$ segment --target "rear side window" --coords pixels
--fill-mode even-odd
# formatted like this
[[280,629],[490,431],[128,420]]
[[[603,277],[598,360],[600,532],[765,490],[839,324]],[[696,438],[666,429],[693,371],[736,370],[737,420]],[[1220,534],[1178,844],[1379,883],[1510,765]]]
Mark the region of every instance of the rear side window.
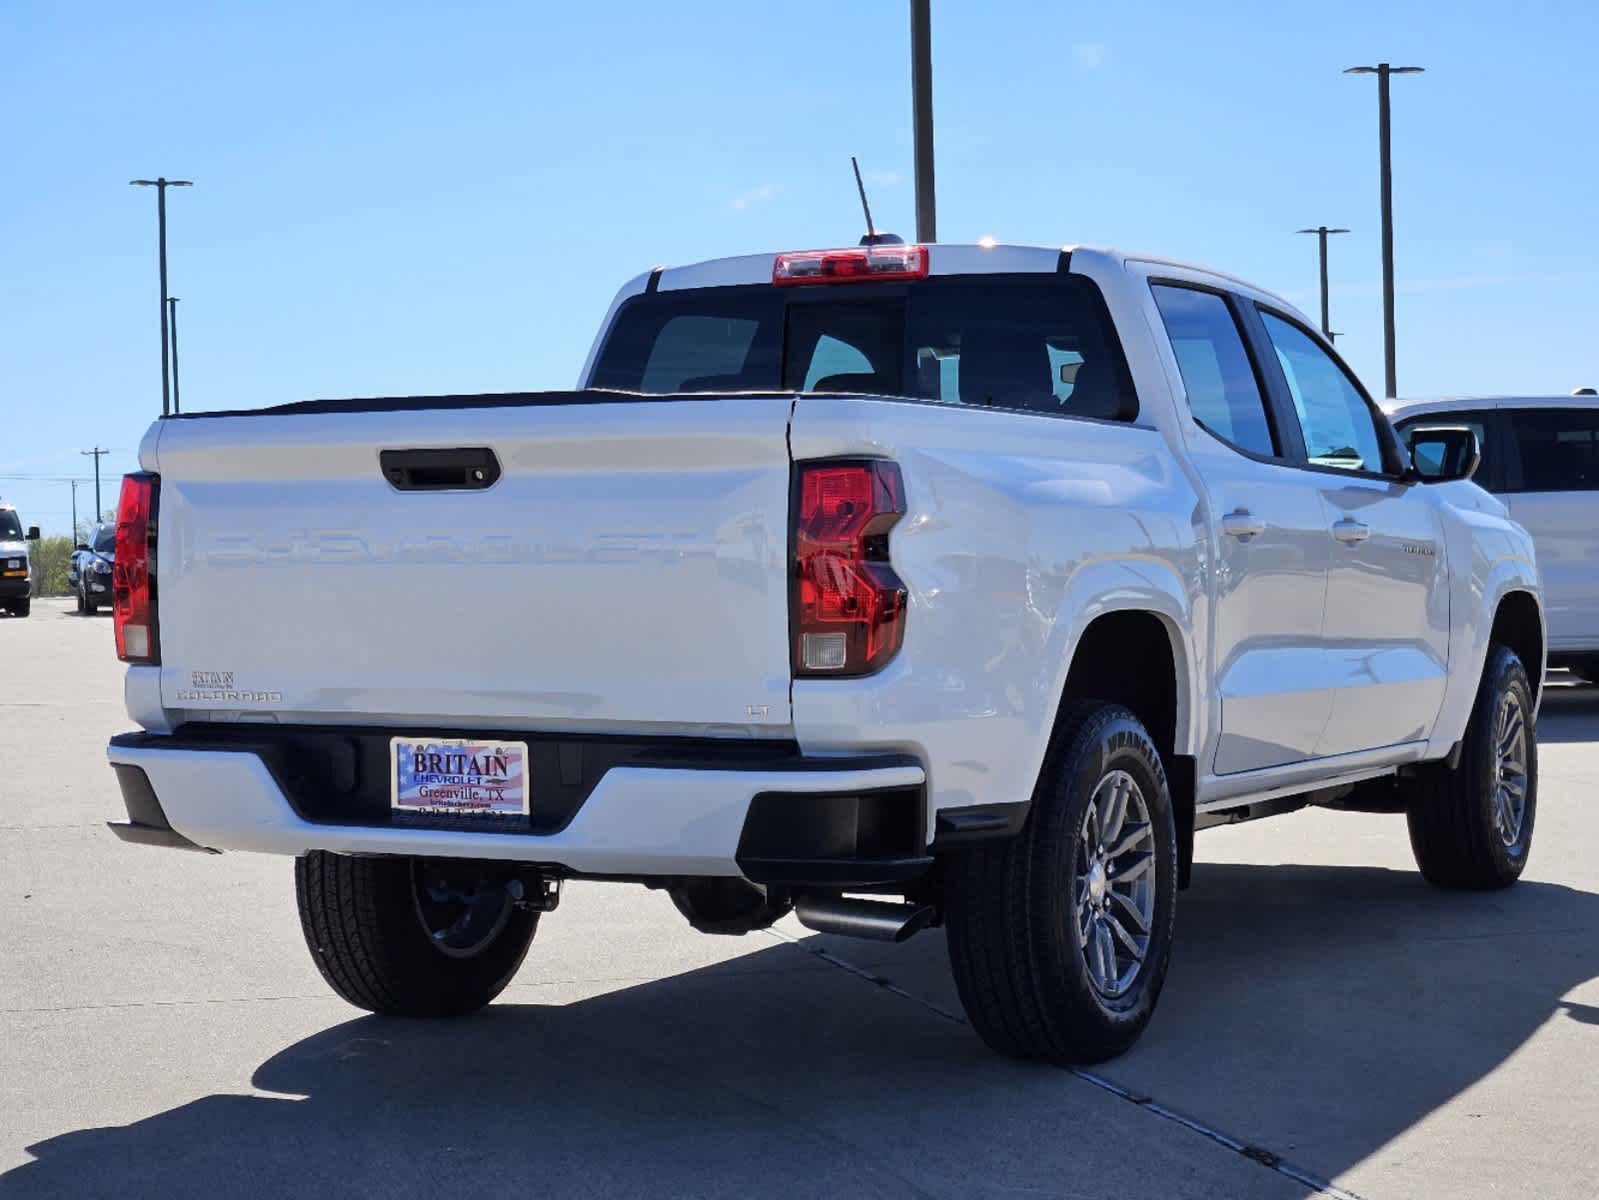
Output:
[[1109,313],[1095,284],[1082,276],[935,277],[912,285],[881,284],[777,290],[767,286],[720,288],[640,296],[623,306],[596,365],[591,386],[647,392],[762,390],[872,394],[1099,419],[1132,420],[1138,415],[1136,395]]
[[1505,413],[1520,462],[1521,476],[1519,491],[1530,492],[1599,491],[1599,409],[1510,409]]
[[1234,446],[1256,455],[1273,458],[1280,453],[1266,411],[1265,401],[1234,316],[1226,300],[1218,294],[1179,286],[1156,284],[1152,289],[1175,354],[1194,419],[1206,430]]

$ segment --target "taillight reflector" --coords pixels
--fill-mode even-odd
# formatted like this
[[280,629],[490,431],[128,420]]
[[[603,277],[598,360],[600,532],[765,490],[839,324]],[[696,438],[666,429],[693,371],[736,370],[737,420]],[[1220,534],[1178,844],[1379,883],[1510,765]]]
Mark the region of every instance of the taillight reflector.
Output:
[[888,532],[905,512],[902,477],[897,465],[887,461],[807,463],[799,466],[795,522],[794,671],[797,676],[867,674],[882,668],[897,652],[902,643],[907,591],[888,561]]
[[155,587],[156,511],[159,477],[145,472],[124,476],[119,500],[112,579],[115,634],[118,657],[128,663],[154,664],[160,661]]
[[928,275],[929,259],[926,247],[919,245],[878,245],[842,249],[779,253],[774,259],[773,285],[785,285],[922,279]]

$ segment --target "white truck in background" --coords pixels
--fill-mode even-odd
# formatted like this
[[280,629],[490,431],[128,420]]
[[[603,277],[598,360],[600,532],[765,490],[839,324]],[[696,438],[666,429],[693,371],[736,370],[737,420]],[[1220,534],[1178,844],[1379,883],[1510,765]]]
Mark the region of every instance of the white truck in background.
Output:
[[113,605],[130,715],[139,728],[108,747],[130,818],[113,826],[128,841],[293,855],[306,943],[331,987],[360,1008],[415,1017],[466,1013],[490,1001],[512,977],[565,879],[594,878],[663,887],[696,928],[738,934],[793,912],[811,929],[895,939],[940,923],[972,1025],[998,1051],[1065,1062],[1099,1061],[1131,1046],[1156,1007],[1196,829],[1316,805],[1405,813],[1421,873],[1442,887],[1503,887],[1524,868],[1537,812],[1535,736],[1546,639],[1531,540],[1481,488],[1428,484],[1470,477],[1479,453],[1471,431],[1443,427],[1417,437],[1417,468],[1353,374],[1292,306],[1237,279],[1168,261],[1084,248],[901,244],[881,239],[862,247],[734,258],[642,273],[617,295],[574,392],[340,400],[160,420],[120,498]]

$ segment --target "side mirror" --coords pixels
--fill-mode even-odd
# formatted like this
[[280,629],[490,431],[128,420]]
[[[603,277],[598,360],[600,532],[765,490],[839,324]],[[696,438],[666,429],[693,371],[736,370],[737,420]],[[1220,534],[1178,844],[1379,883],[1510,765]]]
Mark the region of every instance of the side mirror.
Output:
[[28,526],[26,533],[26,540],[31,541],[39,541],[41,536],[39,526]]
[[1437,483],[1471,479],[1480,464],[1482,453],[1474,430],[1462,427],[1418,427],[1408,431],[1407,436],[1412,462],[1412,476],[1421,483]]

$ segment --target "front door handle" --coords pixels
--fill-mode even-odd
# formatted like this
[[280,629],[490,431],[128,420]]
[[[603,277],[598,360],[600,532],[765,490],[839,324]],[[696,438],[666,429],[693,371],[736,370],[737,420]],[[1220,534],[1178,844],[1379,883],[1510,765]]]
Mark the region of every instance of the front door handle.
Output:
[[1331,527],[1332,536],[1340,542],[1346,544],[1358,544],[1368,539],[1371,531],[1367,525],[1351,517],[1345,517]]
[[1245,541],[1265,532],[1267,522],[1255,516],[1245,509],[1240,508],[1222,518],[1221,527],[1224,534]]

